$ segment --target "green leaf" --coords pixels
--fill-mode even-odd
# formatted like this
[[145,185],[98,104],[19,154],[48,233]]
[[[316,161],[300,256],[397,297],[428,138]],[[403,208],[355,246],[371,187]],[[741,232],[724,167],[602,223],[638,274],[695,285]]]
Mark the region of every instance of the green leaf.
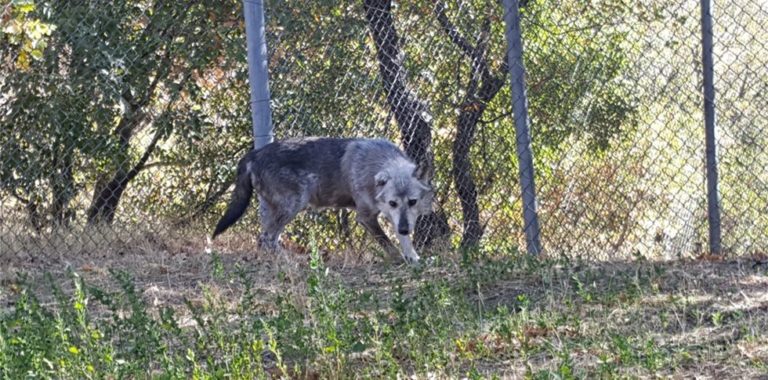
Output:
[[359,341],[358,340],[351,348],[352,352],[357,353],[364,352],[367,347],[363,342]]
[[35,49],[31,51],[30,54],[34,59],[39,60],[43,58],[43,53],[42,51],[38,49]]
[[20,51],[16,61],[17,67],[22,70],[25,70],[29,68],[30,64],[29,56],[24,50]]
[[25,14],[29,13],[35,10],[35,5],[33,1],[31,0],[18,0],[20,1],[15,1],[13,2],[14,8],[14,10],[18,12],[18,13]]

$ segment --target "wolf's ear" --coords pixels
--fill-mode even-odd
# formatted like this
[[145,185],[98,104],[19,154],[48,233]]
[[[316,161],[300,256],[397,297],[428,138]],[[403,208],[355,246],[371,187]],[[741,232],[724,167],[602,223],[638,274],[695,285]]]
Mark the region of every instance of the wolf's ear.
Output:
[[428,189],[422,195],[422,202],[419,202],[420,207],[419,209],[422,215],[427,214],[433,212],[433,206],[435,195],[435,190],[431,187],[427,187]]
[[414,168],[412,175],[416,180],[418,184],[422,191],[429,192],[433,190],[428,181],[427,180],[427,170],[423,166],[419,165]]
[[385,185],[387,185],[386,184],[390,178],[389,173],[385,171],[380,171],[382,172],[377,173],[374,178],[375,179],[375,183],[377,187],[381,187]]
[[422,165],[417,165],[414,169],[412,173],[412,176],[420,181],[425,182],[427,176],[427,172],[426,168]]

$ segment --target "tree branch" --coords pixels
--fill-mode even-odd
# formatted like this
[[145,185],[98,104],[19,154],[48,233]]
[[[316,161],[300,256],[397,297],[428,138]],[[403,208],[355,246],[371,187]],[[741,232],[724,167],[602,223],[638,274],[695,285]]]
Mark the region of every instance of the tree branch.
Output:
[[455,26],[449,20],[445,12],[446,8],[444,3],[441,1],[435,1],[434,13],[444,32],[450,37],[451,41],[459,47],[465,55],[471,58],[475,53],[475,47],[467,41],[465,37],[462,36]]
[[434,13],[443,30],[449,37],[452,42],[457,45],[464,55],[471,59],[472,68],[470,81],[467,87],[467,94],[473,94],[476,90],[481,79],[486,80],[491,78],[486,58],[485,58],[490,31],[490,22],[487,18],[483,23],[483,27],[478,41],[478,45],[475,46],[468,42],[467,38],[460,33],[457,28],[447,17],[445,4],[441,1],[435,1]]

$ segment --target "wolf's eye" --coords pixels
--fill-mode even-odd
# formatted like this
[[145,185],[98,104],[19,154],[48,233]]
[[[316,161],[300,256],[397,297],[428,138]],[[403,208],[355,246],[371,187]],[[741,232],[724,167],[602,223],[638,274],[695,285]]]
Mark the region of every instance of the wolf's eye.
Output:
[[408,205],[411,207],[415,206],[417,202],[417,199],[411,199],[408,201]]
[[392,208],[396,208],[398,206],[397,202],[393,201],[390,201],[389,204]]

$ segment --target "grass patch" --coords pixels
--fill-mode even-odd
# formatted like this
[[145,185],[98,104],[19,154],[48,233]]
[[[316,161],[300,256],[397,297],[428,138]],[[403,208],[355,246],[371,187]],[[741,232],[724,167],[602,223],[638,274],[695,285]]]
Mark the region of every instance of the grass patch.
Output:
[[[765,376],[768,360],[768,280],[764,271],[745,262],[587,263],[525,258],[442,260],[427,268],[340,267],[326,264],[315,251],[302,264],[286,263],[284,259],[245,264],[213,252],[205,260],[206,275],[178,285],[189,287],[175,303],[157,296],[158,283],[141,278],[145,273],[108,270],[100,281],[85,278],[96,271],[66,271],[42,278],[24,274],[2,283],[4,309],[0,314],[0,378],[277,378],[358,378],[433,377],[562,379],[708,375],[719,377],[741,378]],[[176,284],[168,282],[164,291],[169,292]]]

